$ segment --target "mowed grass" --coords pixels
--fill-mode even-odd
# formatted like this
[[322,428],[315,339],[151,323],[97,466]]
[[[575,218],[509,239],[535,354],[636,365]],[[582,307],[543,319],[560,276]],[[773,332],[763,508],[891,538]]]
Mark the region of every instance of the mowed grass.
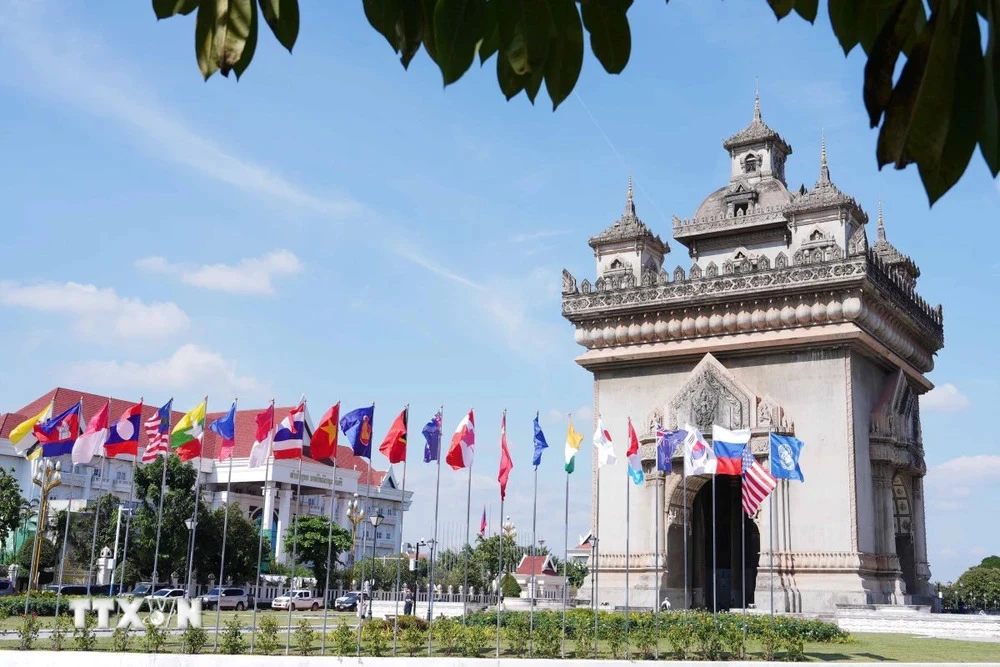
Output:
[[[809,643],[805,645],[806,659],[811,662],[909,662],[930,663],[953,662],[1000,662],[1000,643],[925,638],[909,635],[871,634],[854,634],[852,642],[841,644]],[[182,649],[180,634],[170,634],[163,650],[167,653],[180,653]],[[17,640],[10,631],[0,642],[0,650],[17,649]],[[341,621],[349,621],[350,615],[339,614],[335,622],[331,613],[328,632],[332,632]],[[97,651],[111,651],[110,638],[102,637],[97,642]],[[301,618],[308,618],[315,628],[322,625],[322,615],[317,619],[307,615],[292,616],[295,623]],[[142,632],[133,635],[132,650],[142,652]],[[670,659],[669,646],[665,640],[660,641],[660,659]],[[748,646],[751,659],[760,659],[759,645],[751,641]],[[36,641],[35,650],[46,650],[51,647],[47,636]],[[214,641],[214,629],[207,628],[210,640],[202,652],[211,654]],[[283,628],[279,633],[277,654],[284,654],[285,632]],[[310,650],[311,655],[319,655],[321,644],[318,635]],[[325,655],[335,655],[333,639],[328,636]],[[567,641],[567,658],[574,657],[575,642]],[[290,652],[294,655],[299,651],[294,634],[290,642]],[[607,646],[601,641],[599,649],[604,659],[608,656]],[[481,654],[487,657],[494,654],[492,645]],[[73,642],[70,638],[66,643],[67,649],[72,650]],[[406,656],[401,644],[397,655]],[[445,656],[435,647],[434,656]],[[589,658],[593,655],[588,652],[580,658]],[[249,644],[249,632],[243,637]],[[424,648],[417,655],[426,655]],[[780,653],[775,657],[779,660],[784,656]],[[388,650],[391,656],[391,639]],[[501,648],[507,649],[505,641]]]

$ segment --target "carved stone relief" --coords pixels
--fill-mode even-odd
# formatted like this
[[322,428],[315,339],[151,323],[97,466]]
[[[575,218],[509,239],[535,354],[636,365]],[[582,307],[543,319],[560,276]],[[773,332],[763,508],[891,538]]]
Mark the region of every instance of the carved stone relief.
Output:
[[668,406],[670,428],[679,428],[688,422],[707,433],[712,425],[716,424],[732,429],[751,428],[756,422],[754,411],[757,401],[757,396],[741,383],[711,355],[707,354],[696,367]]

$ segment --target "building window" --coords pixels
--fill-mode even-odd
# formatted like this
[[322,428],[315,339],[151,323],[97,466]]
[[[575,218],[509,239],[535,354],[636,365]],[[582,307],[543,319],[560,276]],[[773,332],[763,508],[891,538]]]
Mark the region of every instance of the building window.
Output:
[[734,209],[734,215],[746,215],[748,211],[748,203],[744,202],[735,204]]
[[744,165],[744,169],[746,173],[756,173],[758,164],[757,159],[752,153],[745,160]]

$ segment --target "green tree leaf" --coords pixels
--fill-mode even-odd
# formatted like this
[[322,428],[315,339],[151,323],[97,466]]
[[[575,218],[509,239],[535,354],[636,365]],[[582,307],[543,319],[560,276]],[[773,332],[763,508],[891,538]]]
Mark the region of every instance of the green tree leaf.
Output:
[[497,56],[497,66],[496,70],[498,83],[501,91],[508,101],[524,90],[526,80],[526,76],[517,74],[512,67],[509,59],[504,52],[500,52]]
[[982,112],[979,136],[979,148],[994,178],[1000,173],[1000,0],[989,0],[986,14],[987,22],[990,27],[989,39],[986,51],[984,68]]
[[631,48],[631,37],[629,24],[626,14],[632,3],[631,0],[582,0],[582,15],[583,23],[590,35],[591,50],[608,73],[617,74],[623,71],[629,60]]
[[904,46],[911,38],[916,28],[917,15],[923,16],[922,0],[895,0],[895,7],[872,46],[866,66],[863,92],[865,104],[869,114],[871,127],[877,126],[892,94],[895,68]]
[[408,0],[403,6],[403,10],[399,18],[397,25],[398,42],[401,62],[405,69],[409,64],[419,49],[424,37],[424,16],[422,6],[412,0]]
[[215,0],[217,8],[217,19],[214,36],[215,43],[214,48],[220,73],[224,76],[228,76],[234,65],[240,61],[250,33],[253,16],[256,12],[256,7],[253,0]]
[[157,19],[162,19],[169,18],[176,15],[187,15],[197,9],[199,4],[199,0],[152,0],[153,9]]
[[546,89],[553,104],[553,111],[565,100],[575,87],[582,68],[584,52],[584,36],[580,15],[574,0],[551,0],[553,21],[558,31],[551,44],[544,72]]
[[438,64],[436,45],[435,41],[434,14],[436,4],[436,0],[421,0],[421,4],[423,12],[423,32],[422,39],[425,50],[433,61]]
[[196,15],[195,38],[196,56],[199,67],[205,80],[209,79],[218,69],[217,59],[215,51],[215,30],[217,15],[217,0],[203,0],[200,4]]
[[484,37],[478,47],[481,67],[498,50],[500,40],[498,8],[500,4],[500,0],[488,0],[484,32]]
[[254,6],[251,11],[251,21],[244,48],[239,60],[232,67],[238,81],[247,69],[255,53],[258,40],[259,30],[259,22],[257,9]]
[[[401,0],[363,0],[363,6],[365,15],[371,26],[384,37],[397,54],[399,51],[399,36],[396,28],[402,15],[403,7]],[[413,2],[407,2],[408,6]]]
[[266,22],[276,38],[290,53],[297,39],[300,25],[300,17],[298,0],[259,0],[260,7]]
[[475,56],[477,46],[483,38],[486,21],[486,0],[437,0],[434,12],[434,30],[437,62],[442,73],[445,85],[454,84],[470,67]]
[[778,20],[785,18],[793,9],[803,18],[811,23],[814,22],[818,12],[818,0],[767,0]]

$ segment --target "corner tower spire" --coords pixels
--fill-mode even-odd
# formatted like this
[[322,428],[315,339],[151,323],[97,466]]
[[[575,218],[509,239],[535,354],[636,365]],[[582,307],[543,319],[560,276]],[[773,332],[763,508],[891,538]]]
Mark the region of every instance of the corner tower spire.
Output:
[[817,182],[817,186],[830,184],[831,182],[827,159],[827,155],[825,139],[825,130],[821,134],[821,163],[820,170]]
[[753,117],[750,124],[742,130],[724,141],[723,146],[731,157],[731,183],[746,181],[753,183],[771,178],[785,183],[784,167],[786,159],[792,152],[791,146],[774,130],[763,121],[760,102],[759,87],[755,85]]

